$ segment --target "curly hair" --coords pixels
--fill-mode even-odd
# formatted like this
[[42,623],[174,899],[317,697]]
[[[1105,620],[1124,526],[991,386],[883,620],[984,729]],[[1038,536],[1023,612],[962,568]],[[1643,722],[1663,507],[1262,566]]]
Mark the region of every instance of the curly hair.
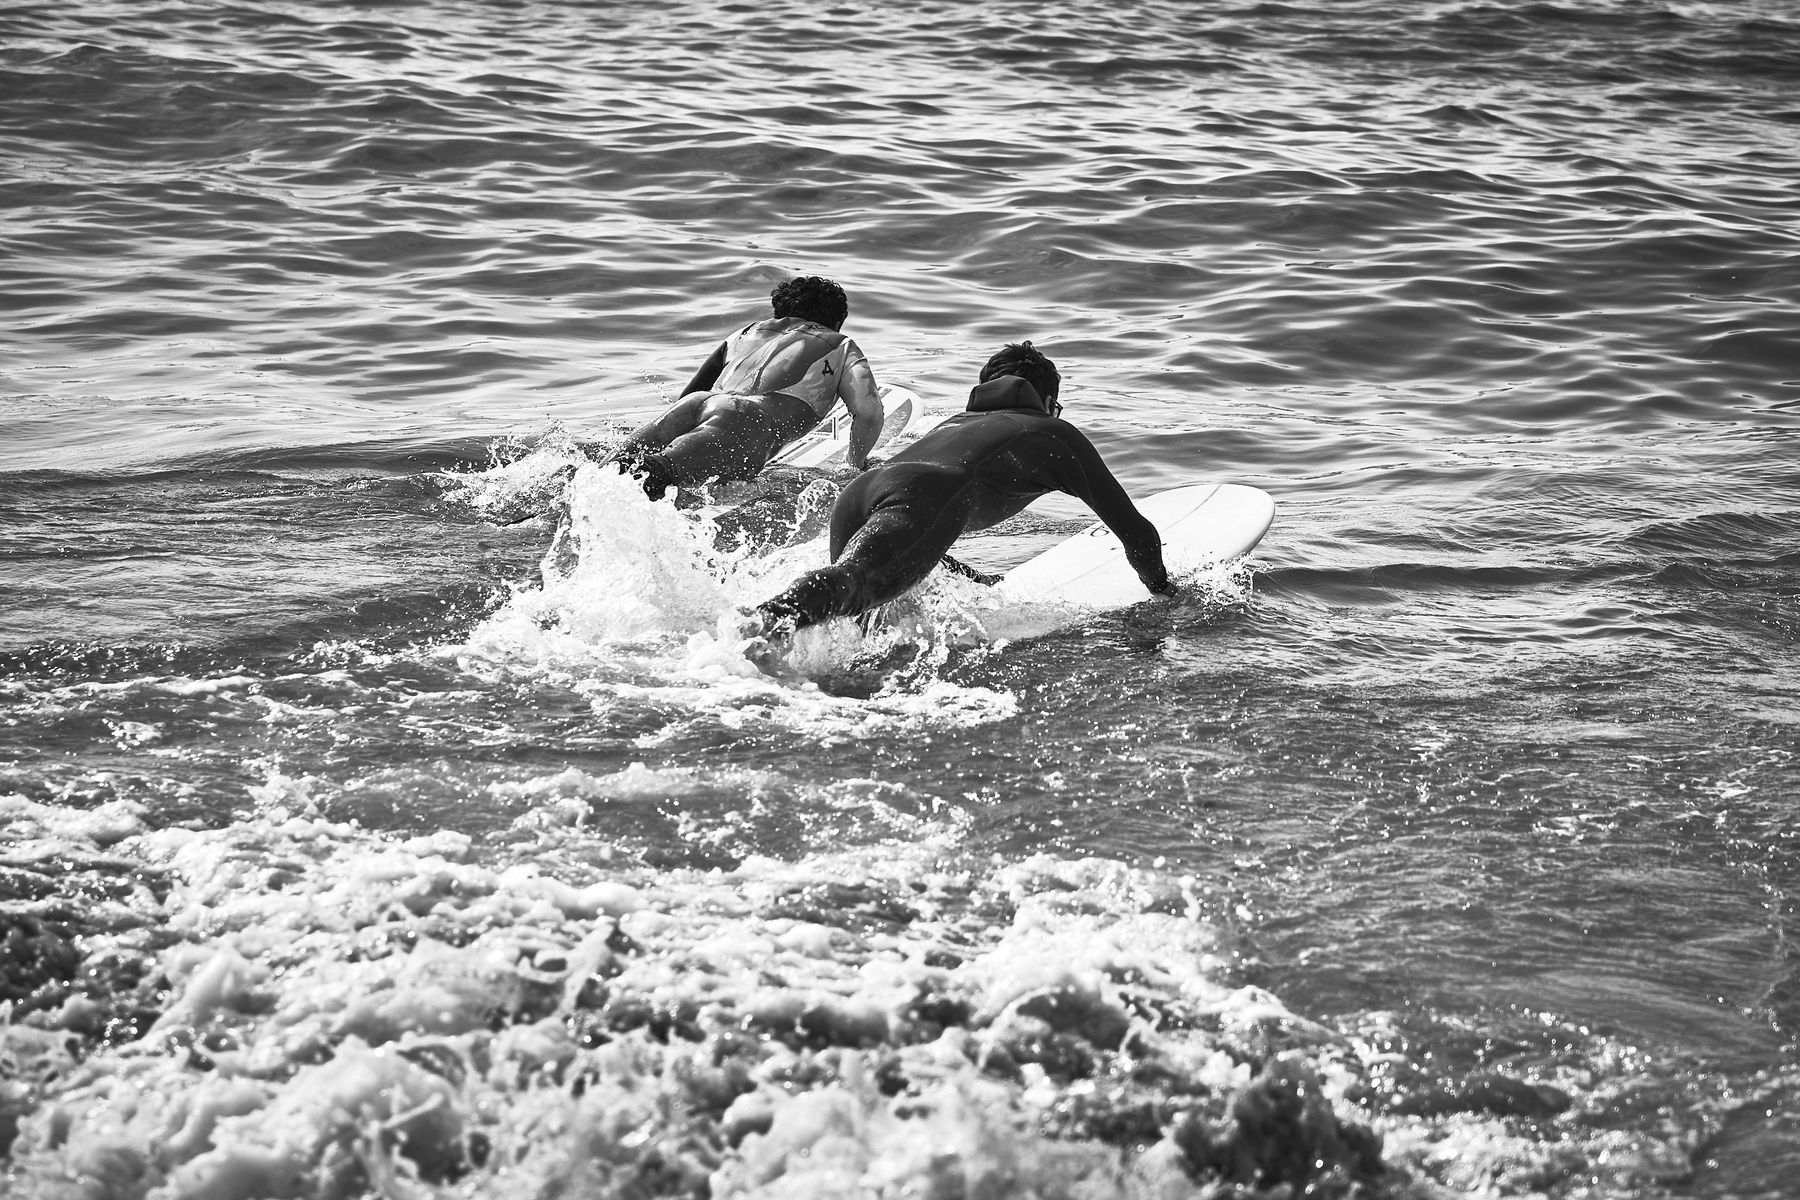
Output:
[[1046,402],[1057,400],[1060,384],[1060,376],[1053,362],[1028,341],[1007,345],[991,357],[980,371],[978,382],[984,383],[1003,376],[1017,376],[1029,382]]
[[771,291],[772,314],[777,318],[797,317],[819,323],[835,330],[840,328],[848,316],[848,301],[843,289],[834,281],[818,276],[803,276],[784,281]]

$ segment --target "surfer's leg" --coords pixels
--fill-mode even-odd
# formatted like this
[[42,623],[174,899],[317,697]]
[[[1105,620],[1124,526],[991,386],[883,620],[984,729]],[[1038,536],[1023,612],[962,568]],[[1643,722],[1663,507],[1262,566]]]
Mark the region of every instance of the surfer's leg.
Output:
[[690,432],[699,424],[705,404],[712,397],[710,392],[694,392],[682,397],[656,418],[635,431],[601,461],[602,465],[612,463],[625,473],[637,476],[651,499],[658,499],[677,482],[658,453],[677,439]]
[[680,436],[693,430],[700,422],[704,405],[711,396],[710,392],[694,392],[681,397],[656,418],[637,429],[615,448],[602,462],[636,463],[645,456],[660,451]]
[[780,644],[796,629],[818,623],[833,613],[839,605],[838,593],[843,584],[835,563],[844,544],[866,522],[885,491],[888,469],[865,472],[842,492],[834,503],[831,518],[830,551],[834,566],[813,571],[797,580],[780,594],[758,606],[754,614],[764,640]]
[[768,626],[799,629],[833,618],[853,616],[893,600],[926,578],[965,528],[974,499],[959,475],[934,471],[888,470],[858,478],[840,499],[833,516],[832,544],[834,563],[808,573],[775,598],[758,607]]
[[713,480],[735,481],[752,479],[760,473],[774,455],[817,423],[818,418],[807,406],[786,396],[746,396],[711,394],[700,410],[698,423],[654,456],[655,465],[672,483],[691,487]]

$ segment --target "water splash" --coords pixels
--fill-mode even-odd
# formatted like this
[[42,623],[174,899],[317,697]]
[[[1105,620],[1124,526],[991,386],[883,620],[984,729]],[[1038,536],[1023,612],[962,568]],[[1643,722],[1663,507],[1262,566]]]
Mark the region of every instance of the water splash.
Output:
[[575,437],[559,422],[552,422],[538,437],[529,440],[513,436],[497,440],[489,449],[489,462],[483,470],[451,472],[442,476],[443,498],[449,503],[465,505],[495,523],[506,524],[553,515],[559,510],[573,471],[587,459]]
[[[865,734],[895,724],[974,724],[1005,718],[1017,709],[1007,692],[954,686],[939,675],[955,630],[945,623],[930,626],[933,652],[924,668],[882,679],[865,704],[832,695],[814,680],[864,665],[905,635],[900,630],[873,644],[849,622],[802,634],[781,678],[766,675],[744,656],[754,631],[744,614],[803,571],[826,562],[826,544],[817,538],[790,545],[781,537],[767,554],[752,545],[721,549],[717,515],[705,509],[680,509],[673,501],[648,502],[634,480],[590,463],[576,469],[567,486],[568,513],[542,560],[539,583],[517,587],[506,603],[449,652],[466,669],[480,675],[520,676],[571,688],[587,696],[599,712],[657,703],[711,716],[733,726],[756,722]],[[817,524],[818,499],[803,491],[790,530],[801,531]]]

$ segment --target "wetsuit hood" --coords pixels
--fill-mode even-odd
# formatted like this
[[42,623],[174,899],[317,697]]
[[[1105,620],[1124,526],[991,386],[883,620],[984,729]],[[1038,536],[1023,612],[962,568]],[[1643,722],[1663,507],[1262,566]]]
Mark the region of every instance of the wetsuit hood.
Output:
[[966,411],[977,412],[1017,409],[1025,409],[1043,413],[1048,411],[1037,391],[1027,380],[1017,376],[1001,376],[978,385],[971,391]]

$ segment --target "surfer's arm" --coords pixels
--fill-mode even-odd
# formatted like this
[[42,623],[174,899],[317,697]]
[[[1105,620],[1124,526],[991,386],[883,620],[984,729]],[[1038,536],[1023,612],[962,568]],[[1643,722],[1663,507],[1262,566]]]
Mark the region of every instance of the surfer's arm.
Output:
[[1057,421],[1067,435],[1060,440],[1069,452],[1069,461],[1063,465],[1066,476],[1060,489],[1082,500],[1120,540],[1128,562],[1148,590],[1157,594],[1171,594],[1175,590],[1163,559],[1161,537],[1154,524],[1141,514],[1088,439],[1071,425]]
[[1095,507],[1097,514],[1120,539],[1128,561],[1148,591],[1157,594],[1172,594],[1175,589],[1163,559],[1160,535],[1153,524],[1139,512],[1115,481],[1120,507],[1109,507],[1108,512]]
[[719,378],[726,362],[727,351],[726,344],[722,342],[703,363],[681,392],[680,396],[686,396],[695,392],[710,390]]
[[851,417],[847,462],[852,470],[859,472],[867,468],[869,455],[876,443],[884,425],[884,409],[878,393],[875,379],[865,357],[854,342],[849,342],[837,393]]
[[1161,537],[1154,525],[1138,511],[1122,488],[1108,471],[1105,477],[1116,497],[1108,500],[1105,507],[1094,506],[1097,514],[1120,539],[1128,561],[1148,591],[1157,594],[1172,594],[1175,589],[1163,559]]

